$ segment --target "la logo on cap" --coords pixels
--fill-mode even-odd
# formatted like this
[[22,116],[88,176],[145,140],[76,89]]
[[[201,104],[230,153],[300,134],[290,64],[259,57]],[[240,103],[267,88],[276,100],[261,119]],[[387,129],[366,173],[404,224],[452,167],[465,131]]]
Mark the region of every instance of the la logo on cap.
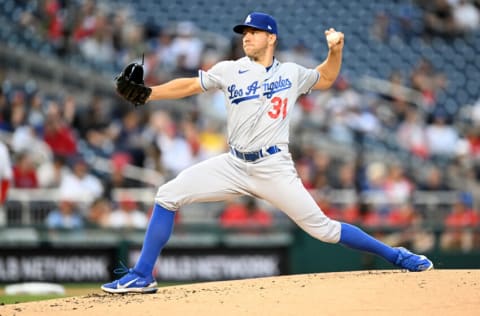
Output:
[[246,18],[245,23],[250,23],[251,21],[251,17],[249,14]]

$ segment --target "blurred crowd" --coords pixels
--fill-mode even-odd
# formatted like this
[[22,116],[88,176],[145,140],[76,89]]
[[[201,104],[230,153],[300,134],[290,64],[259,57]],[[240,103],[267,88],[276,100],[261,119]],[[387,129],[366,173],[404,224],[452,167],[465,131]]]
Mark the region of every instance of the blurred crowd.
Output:
[[413,1],[405,1],[400,10],[393,12],[380,11],[376,13],[375,22],[372,27],[372,34],[378,39],[382,41],[387,41],[398,38],[410,42],[414,37],[419,36],[426,40],[431,40],[435,37],[440,37],[452,39],[476,31],[480,30],[480,1],[476,0],[415,0]]
[[[438,215],[436,222],[455,228],[480,226],[478,207],[480,188],[480,95],[477,103],[465,108],[465,113],[453,116],[437,104],[437,97],[449,84],[448,74],[436,70],[427,58],[422,58],[413,69],[394,72],[390,76],[388,93],[378,94],[362,91],[353,84],[354,79],[343,73],[329,91],[312,93],[299,99],[293,121],[291,150],[297,165],[299,177],[324,211],[333,218],[373,226],[413,227],[424,223],[426,211],[417,208],[413,201],[415,191],[453,191],[458,193],[446,211]],[[0,180],[11,179],[10,188],[58,188],[59,201],[43,222],[49,227],[75,228],[84,226],[145,228],[150,210],[126,195],[115,202],[112,193],[116,188],[154,188],[140,179],[125,176],[125,167],[132,166],[158,171],[168,181],[182,170],[200,161],[226,151],[224,123],[226,115],[222,92],[210,91],[186,100],[189,105],[182,108],[152,104],[142,108],[133,109],[118,99],[95,95],[85,104],[80,104],[74,95],[48,95],[27,83],[13,83],[2,77],[3,83],[0,93],[0,131],[11,136],[8,143],[12,168],[11,174],[0,169]],[[59,57],[78,53],[95,63],[113,62],[120,67],[145,53],[146,84],[157,84],[178,76],[196,76],[198,69],[208,69],[221,59],[234,59],[243,56],[240,38],[233,38],[229,49],[225,52],[212,49],[200,38],[201,31],[191,22],[182,22],[172,28],[136,24],[128,10],[111,11],[91,0],[79,1],[45,0],[22,6],[21,27],[33,29],[53,44]],[[451,36],[478,29],[478,1],[417,1],[425,9],[424,30],[431,36],[446,35]],[[270,211],[259,208],[253,200],[228,201],[218,220],[225,226],[258,224],[267,227],[275,224]],[[313,67],[319,63],[306,42],[299,41],[279,52],[278,59]],[[423,162],[431,162],[426,170],[402,161],[366,160],[366,151],[386,148],[394,153],[405,153]],[[356,150],[354,157],[343,157],[323,149],[296,141],[307,133]],[[399,24],[403,30],[408,27],[406,20],[380,29],[378,18],[371,27],[379,39],[392,35]],[[445,247],[474,242],[460,234],[451,234],[444,239]],[[109,171],[99,170],[92,162],[91,157],[101,157],[109,160]],[[332,199],[332,193],[338,190],[353,194],[354,198],[339,202]],[[415,89],[422,95],[420,102],[412,102],[403,87]],[[4,180],[0,204],[6,200],[6,185]],[[449,19],[448,24],[437,19]]]

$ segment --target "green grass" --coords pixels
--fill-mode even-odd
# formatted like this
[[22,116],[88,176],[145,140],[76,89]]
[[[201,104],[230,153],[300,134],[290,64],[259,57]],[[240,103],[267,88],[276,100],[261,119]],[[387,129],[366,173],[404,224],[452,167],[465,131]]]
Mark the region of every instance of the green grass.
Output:
[[2,295],[4,296],[0,296],[0,305],[10,304],[14,304],[26,302],[37,301],[53,299],[65,297],[67,296],[57,295]]
[[[86,295],[92,293],[103,293],[100,288],[101,284],[91,283],[69,283],[65,284],[61,284],[65,287],[65,295],[27,295],[23,294],[19,295],[5,295],[3,288],[0,288],[0,305],[21,303],[25,302],[55,299],[74,296],[81,296]],[[186,284],[181,282],[163,282],[158,285],[160,287],[179,285]]]
[[53,299],[68,297],[73,296],[80,296],[95,292],[100,292],[100,284],[85,283],[83,284],[67,283],[69,284],[62,284],[65,288],[65,295],[27,295],[23,294],[17,295],[5,295],[4,291],[0,289],[0,304],[12,304],[26,302]]

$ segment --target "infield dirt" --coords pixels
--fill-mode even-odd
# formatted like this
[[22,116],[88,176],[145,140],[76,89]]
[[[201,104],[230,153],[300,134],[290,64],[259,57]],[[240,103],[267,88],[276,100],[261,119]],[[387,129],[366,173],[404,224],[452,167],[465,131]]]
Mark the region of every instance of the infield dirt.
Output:
[[411,273],[389,270],[323,273],[204,283],[160,288],[156,294],[143,295],[139,294],[119,295],[106,294],[100,291],[83,296],[28,303],[0,306],[0,316],[20,315],[25,316],[92,316],[97,315],[128,316],[189,315],[202,316],[273,315],[277,316],[286,315],[298,316],[319,315],[480,315],[480,270],[436,270],[420,273]]

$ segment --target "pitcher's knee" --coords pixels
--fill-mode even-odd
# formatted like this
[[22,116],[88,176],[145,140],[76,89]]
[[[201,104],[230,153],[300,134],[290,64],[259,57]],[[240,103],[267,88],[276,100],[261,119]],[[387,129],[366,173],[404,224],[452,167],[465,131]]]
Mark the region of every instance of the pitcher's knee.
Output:
[[321,212],[312,214],[307,217],[300,220],[296,220],[296,223],[305,231],[313,237],[327,243],[338,243],[340,238],[341,224],[337,221],[333,220],[326,216]]
[[178,197],[178,195],[175,195],[171,193],[165,185],[159,188],[155,197],[155,203],[156,203],[165,208],[172,211],[177,211],[181,206],[181,201]]

